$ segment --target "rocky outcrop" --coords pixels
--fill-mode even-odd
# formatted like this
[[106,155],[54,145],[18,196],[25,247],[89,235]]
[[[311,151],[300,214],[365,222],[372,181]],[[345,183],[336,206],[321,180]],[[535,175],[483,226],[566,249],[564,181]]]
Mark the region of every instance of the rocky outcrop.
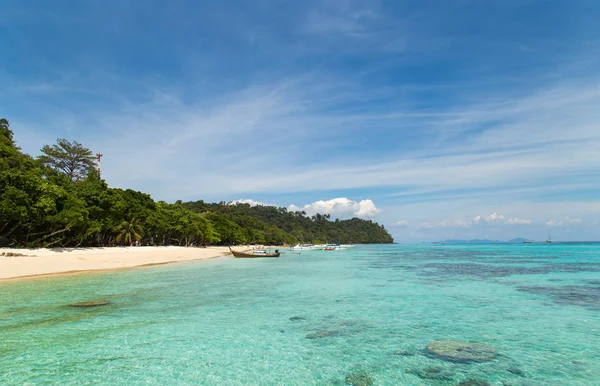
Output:
[[371,378],[368,374],[364,373],[360,372],[362,373],[352,373],[348,374],[345,378],[345,382],[347,385],[356,386],[369,386],[373,385],[373,382]]
[[426,353],[428,356],[437,358],[452,362],[463,363],[485,362],[493,359],[498,355],[495,349],[484,344],[458,341],[449,341],[438,341],[432,342],[427,346]]

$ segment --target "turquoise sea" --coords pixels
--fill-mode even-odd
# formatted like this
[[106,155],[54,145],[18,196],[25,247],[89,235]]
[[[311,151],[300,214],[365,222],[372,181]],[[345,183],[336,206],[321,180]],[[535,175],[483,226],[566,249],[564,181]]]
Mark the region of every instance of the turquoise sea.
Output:
[[[460,385],[600,385],[600,244],[522,245],[417,245],[358,246],[347,251],[287,253],[278,259],[240,259],[226,258],[155,267],[0,283],[0,385],[44,384],[180,385]],[[453,362],[426,352],[427,344],[442,340],[484,343],[498,354],[491,360],[479,363]],[[68,304],[98,299],[109,299],[111,304],[93,308],[72,308]]]

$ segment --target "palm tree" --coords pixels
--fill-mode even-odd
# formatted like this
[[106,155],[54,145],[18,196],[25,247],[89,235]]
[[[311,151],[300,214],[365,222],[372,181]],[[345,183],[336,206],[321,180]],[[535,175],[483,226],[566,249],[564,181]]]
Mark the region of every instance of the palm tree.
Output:
[[122,242],[129,243],[132,247],[133,242],[142,239],[143,227],[136,218],[135,218],[130,221],[124,221],[119,225],[113,228],[113,232],[117,232],[116,241],[120,243]]

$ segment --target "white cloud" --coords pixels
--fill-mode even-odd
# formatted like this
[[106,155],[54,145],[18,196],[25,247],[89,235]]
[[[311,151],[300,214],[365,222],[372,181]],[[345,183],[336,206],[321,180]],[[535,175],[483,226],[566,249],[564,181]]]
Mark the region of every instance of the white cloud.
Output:
[[546,225],[551,226],[562,226],[577,225],[582,223],[582,219],[566,217],[564,219],[560,220],[550,220],[546,222]]
[[531,224],[532,220],[527,220],[516,217],[507,219],[504,223],[504,216],[495,212],[486,217],[479,215],[476,216],[471,220],[466,219],[462,220],[445,220],[437,222],[425,222],[420,225],[419,229],[448,228],[469,228],[475,226],[504,224],[513,225],[517,224],[522,225]]
[[317,213],[324,214],[330,214],[334,217],[345,218],[350,217],[371,218],[380,211],[370,199],[361,200],[360,202],[354,201],[344,197],[340,197],[325,201],[323,200],[318,201],[299,207],[295,205],[290,205],[287,210],[294,211],[305,211],[307,215],[311,216]]
[[[313,189],[331,189],[381,186],[383,181],[400,181],[397,186],[424,189],[434,192],[456,189],[491,188],[504,188],[530,186],[544,186],[551,190],[559,188],[560,184],[550,184],[545,180],[549,170],[555,175],[565,176],[565,183],[581,182],[585,186],[598,182],[590,178],[584,180],[582,176],[590,176],[600,161],[600,154],[596,150],[600,142],[600,134],[592,129],[600,114],[592,111],[600,100],[600,92],[589,90],[567,90],[558,89],[506,104],[485,104],[447,116],[419,116],[403,113],[380,115],[352,115],[340,117],[338,121],[351,126],[358,124],[368,125],[375,124],[387,127],[395,124],[410,128],[412,124],[427,122],[428,127],[435,126],[438,140],[444,150],[434,149],[425,144],[405,152],[398,158],[375,162],[338,163],[332,162],[312,168],[291,168],[268,183],[268,188],[281,189],[305,190],[309,186]],[[516,123],[508,125],[498,125],[489,130],[479,130],[480,126],[500,120],[505,114],[508,122],[514,119]],[[480,131],[469,137],[468,144],[453,141],[469,127]],[[577,118],[578,122],[567,122],[565,117],[573,117],[572,111],[583,111]],[[545,118],[541,123],[538,116],[546,114],[555,119]],[[524,132],[526,127],[528,136],[517,135]],[[327,120],[323,123],[331,126],[331,121]]]
[[[217,201],[222,197],[241,197],[262,192],[289,194],[304,191],[394,187],[403,193],[385,199],[396,200],[386,211],[392,222],[404,217],[415,225],[427,220],[422,227],[471,228],[473,232],[483,230],[487,224],[526,224],[531,219],[541,226],[550,218],[546,225],[554,227],[579,224],[580,219],[563,219],[566,214],[584,219],[590,225],[600,212],[600,201],[593,197],[586,200],[558,201],[536,200],[541,196],[558,192],[589,191],[598,185],[597,166],[600,162],[600,134],[598,130],[600,93],[596,78],[583,83],[549,84],[540,89],[512,90],[510,98],[500,90],[474,89],[476,103],[464,102],[459,90],[448,106],[419,111],[402,102],[406,95],[371,87],[341,73],[338,77],[318,74],[292,79],[277,79],[271,84],[251,82],[247,88],[224,91],[196,100],[178,96],[176,91],[153,84],[150,100],[144,103],[116,94],[114,110],[92,105],[75,114],[59,107],[45,112],[56,127],[75,128],[72,133],[45,132],[22,116],[14,118],[16,138],[25,149],[35,154],[44,142],[50,142],[57,136],[66,136],[104,153],[103,174],[111,186],[147,191],[157,199],[205,199]],[[401,139],[401,133],[420,128],[436,141],[418,141],[412,137],[392,152],[363,153],[354,151],[373,127],[386,138]],[[374,205],[352,210],[339,210],[346,215],[370,216],[377,209]],[[336,108],[338,102],[353,100],[365,108],[349,111]],[[465,213],[493,213],[488,216],[469,216],[470,220],[442,220],[462,218]],[[369,103],[380,97],[386,100],[374,111]],[[233,149],[249,149],[253,157],[242,157]],[[128,127],[126,133],[117,133],[118,127]],[[436,213],[436,219],[428,218],[426,213]]]
[[[309,217],[317,213],[322,214],[330,214],[334,217],[345,218],[350,217],[371,218],[380,211],[375,205],[372,200],[368,199],[362,200],[358,202],[345,198],[335,198],[327,201],[321,200],[299,207],[293,204],[288,206],[288,211],[305,211]],[[245,204],[252,206],[279,206],[277,205],[245,198],[231,201],[228,205]],[[401,223],[402,221],[397,222]]]
[[500,214],[494,213],[486,217],[486,221],[489,222],[498,222],[504,219],[504,216]]
[[[110,185],[151,192],[156,198],[169,200],[259,192],[272,193],[377,187],[387,185],[439,194],[454,190],[514,189],[532,186],[547,193],[576,185],[582,191],[597,185],[596,166],[600,161],[600,135],[594,126],[600,117],[597,107],[600,96],[592,81],[590,87],[575,86],[549,89],[501,103],[486,102],[475,105],[456,104],[452,108],[426,113],[412,111],[409,107],[382,108],[382,113],[339,113],[334,107],[338,101],[352,99],[378,90],[362,89],[348,79],[325,78],[315,75],[291,81],[281,81],[268,85],[253,86],[202,102],[188,104],[175,95],[156,93],[154,99],[144,104],[127,101],[113,110],[86,109],[79,117],[64,111],[51,118],[59,127],[87,127],[89,132],[107,133],[101,138],[90,136],[86,140],[87,131],[71,137],[104,154],[103,173]],[[350,160],[338,157],[373,125],[381,129],[424,127],[436,137],[435,146],[430,143],[415,143],[404,151],[372,159],[359,153]],[[46,139],[33,129],[29,136],[16,136],[23,148],[35,154]],[[246,149],[251,142],[269,151],[253,151],[253,157],[241,157],[231,149]],[[308,148],[325,156],[318,162],[310,162]],[[128,127],[127,133],[116,135],[115,127]],[[472,133],[466,141],[455,141],[467,132]],[[546,180],[549,173],[556,177],[551,184]],[[33,126],[24,122],[14,127]],[[345,132],[343,141],[334,140]],[[489,130],[480,129],[494,122]],[[504,120],[512,124],[496,124]],[[98,122],[90,127],[86,122]],[[201,169],[193,165],[207,165]]]
[[397,221],[391,225],[394,227],[397,228],[405,228],[409,226],[409,225],[408,221],[404,220],[399,220],[401,221]]
[[530,224],[533,222],[530,220],[521,219],[516,217],[515,218],[511,218],[506,221],[506,224],[515,225],[525,225]]
[[372,200],[368,199],[364,200],[361,200],[358,204],[358,209],[355,213],[356,216],[362,218],[369,218],[374,216],[380,211],[375,205]]
[[417,229],[419,230],[424,229],[430,229],[435,228],[435,226],[429,222],[422,222]]

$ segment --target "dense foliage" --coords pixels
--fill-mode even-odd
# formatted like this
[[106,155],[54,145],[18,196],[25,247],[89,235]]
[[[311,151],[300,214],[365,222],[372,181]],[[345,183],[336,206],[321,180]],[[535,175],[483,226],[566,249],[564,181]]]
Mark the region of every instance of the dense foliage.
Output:
[[274,245],[293,244],[298,242],[319,244],[328,242],[351,243],[392,243],[393,240],[384,227],[370,221],[356,218],[345,220],[330,221],[330,215],[317,214],[311,217],[306,216],[305,212],[288,212],[286,208],[279,208],[271,206],[251,206],[247,204],[207,203],[198,201],[183,203],[182,206],[198,213],[204,213],[212,220],[225,243],[242,243],[249,242]]
[[92,152],[76,142],[59,139],[55,145],[42,147],[42,155],[35,160],[17,147],[7,121],[0,118],[0,246],[41,247],[60,247],[130,245],[137,242],[147,245],[181,245],[242,244],[249,243],[279,245],[300,242],[382,243],[392,243],[392,238],[383,227],[373,222],[359,219],[329,221],[329,215],[308,217],[302,212],[289,212],[284,208],[265,206],[252,207],[246,204],[229,205],[225,203],[209,204],[202,201],[170,204],[163,201],[156,202],[147,194],[127,189],[109,188],[91,164]]

